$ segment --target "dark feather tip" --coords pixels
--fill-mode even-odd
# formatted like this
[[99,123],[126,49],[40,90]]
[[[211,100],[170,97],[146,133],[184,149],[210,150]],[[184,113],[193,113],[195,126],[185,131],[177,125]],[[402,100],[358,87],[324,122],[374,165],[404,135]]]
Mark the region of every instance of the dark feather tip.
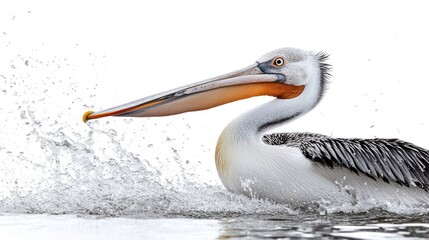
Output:
[[319,52],[315,54],[317,58],[319,64],[320,74],[321,90],[320,94],[320,98],[322,98],[329,82],[329,80],[332,76],[331,74],[332,66],[326,62],[329,60],[329,54],[324,52]]

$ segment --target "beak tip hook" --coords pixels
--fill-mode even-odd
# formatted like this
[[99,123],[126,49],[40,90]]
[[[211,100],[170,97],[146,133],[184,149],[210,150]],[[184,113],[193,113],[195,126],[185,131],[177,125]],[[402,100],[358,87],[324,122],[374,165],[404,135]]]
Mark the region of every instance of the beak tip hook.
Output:
[[88,121],[89,117],[92,113],[95,113],[92,111],[89,111],[85,112],[82,118],[83,122],[86,123]]

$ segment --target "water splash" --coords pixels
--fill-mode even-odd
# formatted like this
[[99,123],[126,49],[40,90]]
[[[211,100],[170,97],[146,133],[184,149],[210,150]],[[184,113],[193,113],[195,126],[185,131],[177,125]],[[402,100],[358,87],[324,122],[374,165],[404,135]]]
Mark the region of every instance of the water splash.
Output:
[[[19,114],[22,120],[28,122],[32,129],[27,134],[27,142],[23,144],[33,145],[33,149],[18,152],[8,151],[5,159],[9,164],[0,171],[5,173],[2,180],[3,185],[0,202],[0,212],[62,214],[69,213],[115,215],[127,214],[164,215],[193,215],[202,216],[214,214],[219,215],[238,213],[254,214],[275,211],[290,211],[287,207],[260,200],[253,200],[226,192],[221,185],[198,182],[191,170],[186,169],[172,139],[166,139],[165,143],[171,143],[169,152],[160,155],[158,151],[146,153],[144,157],[153,158],[163,163],[157,166],[138,154],[127,150],[126,137],[111,129],[105,130],[105,126],[97,121],[90,123],[87,134],[83,136],[78,133],[67,134],[64,127],[59,127],[54,133],[48,130],[41,121],[37,120],[35,112],[29,108]],[[169,169],[178,169],[170,176],[166,175]],[[152,144],[151,151],[157,146]],[[145,145],[144,141],[138,145]],[[163,155],[165,159],[158,158]]]

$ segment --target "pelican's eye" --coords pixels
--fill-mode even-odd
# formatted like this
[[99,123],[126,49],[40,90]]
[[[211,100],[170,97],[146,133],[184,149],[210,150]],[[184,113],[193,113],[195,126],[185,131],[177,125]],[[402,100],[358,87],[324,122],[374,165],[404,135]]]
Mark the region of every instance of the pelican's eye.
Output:
[[280,67],[284,66],[286,61],[285,61],[283,57],[279,56],[277,57],[275,57],[272,61],[272,65],[275,67]]

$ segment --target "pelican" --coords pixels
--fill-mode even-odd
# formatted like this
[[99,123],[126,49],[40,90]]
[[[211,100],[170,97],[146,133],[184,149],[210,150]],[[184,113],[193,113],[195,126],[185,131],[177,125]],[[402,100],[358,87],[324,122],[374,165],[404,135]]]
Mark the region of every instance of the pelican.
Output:
[[87,111],[83,117],[84,121],[110,116],[131,117],[158,117],[208,109],[231,102],[257,96],[272,96],[274,99],[243,114],[228,124],[219,137],[215,153],[215,161],[219,177],[226,189],[235,193],[281,203],[298,204],[328,202],[349,202],[354,203],[358,201],[393,202],[415,206],[429,203],[429,151],[411,143],[395,139],[354,139],[334,138],[320,134],[306,133],[277,133],[267,134],[267,131],[293,120],[314,108],[321,100],[325,92],[331,66],[327,63],[328,55],[322,52],[313,52],[292,48],[281,48],[265,54],[253,64],[243,69],[213,78],[157,94],[115,107],[97,112]]

